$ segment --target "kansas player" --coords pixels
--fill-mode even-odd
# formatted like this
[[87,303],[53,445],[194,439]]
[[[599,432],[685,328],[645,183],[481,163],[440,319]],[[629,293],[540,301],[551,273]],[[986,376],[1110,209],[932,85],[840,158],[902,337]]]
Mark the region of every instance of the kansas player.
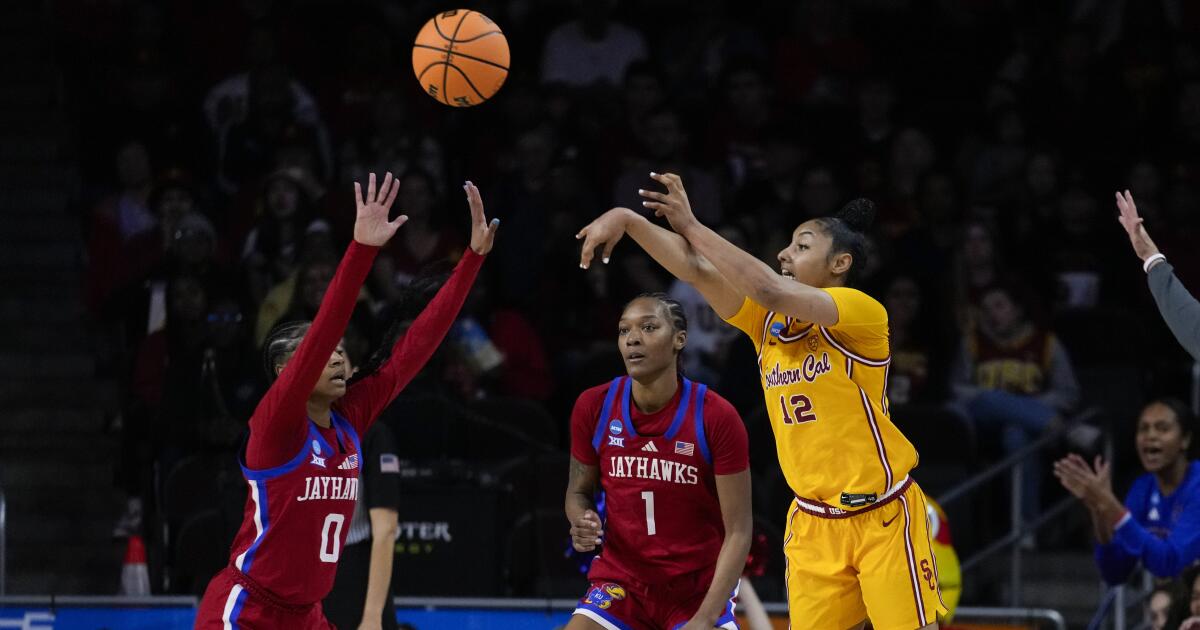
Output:
[[394,347],[390,359],[371,375],[347,388],[348,366],[340,340],[378,248],[388,241],[407,218],[387,219],[399,187],[389,172],[377,192],[375,174],[371,174],[364,199],[359,183],[355,185],[357,209],[353,240],[327,290],[314,322],[280,326],[264,345],[267,371],[276,378],[249,420],[250,435],[240,459],[250,489],[242,525],[234,541],[229,565],[211,580],[198,611],[195,628],[286,628],[315,629],[333,628],[322,614],[321,601],[330,590],[357,497],[361,448],[358,438],[427,361],[454,321],[494,240],[498,221],[487,222],[478,191],[469,181],[465,187],[472,215],[471,251],[466,252],[452,276]]
[[[601,548],[589,570],[590,587],[573,614],[567,630],[605,629],[609,630],[738,628],[733,616],[733,600],[750,544],[752,525],[747,434],[737,411],[715,392],[680,375],[677,365],[687,337],[687,322],[680,304],[662,293],[642,295],[627,304],[618,325],[617,344],[628,374],[582,392],[577,401],[571,419],[571,464],[565,507],[574,546],[579,552]],[[605,518],[602,523],[592,499],[597,488],[605,491]]]
[[661,228],[628,209],[613,209],[584,228],[576,238],[585,238],[580,265],[589,266],[595,250],[603,245],[603,259],[626,232],[673,275],[696,286],[718,315],[751,337],[758,355],[758,368],[783,473],[796,497],[787,516],[785,550],[789,614],[793,628],[862,628],[868,618],[878,630],[934,629],[945,608],[940,599],[923,493],[907,475],[917,462],[916,451],[889,419],[886,387],[890,353],[886,310],[878,301],[848,286],[865,263],[865,234],[875,211],[868,200],[851,201],[837,216],[810,220],[793,229],[790,244],[778,254],[779,273],[695,220],[679,176],[651,174],[668,192],[641,191],[646,207],[667,218],[676,232]]

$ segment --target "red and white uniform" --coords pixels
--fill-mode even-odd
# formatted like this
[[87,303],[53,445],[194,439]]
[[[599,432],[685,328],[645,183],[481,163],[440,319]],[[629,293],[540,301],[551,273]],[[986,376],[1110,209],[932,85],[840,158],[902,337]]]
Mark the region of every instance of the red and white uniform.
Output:
[[450,328],[478,272],[483,258],[468,250],[450,279],[393,348],[391,357],[376,372],[350,386],[345,396],[334,405],[330,428],[319,427],[307,417],[306,403],[348,324],[361,285],[379,248],[351,243],[325,295],[316,319],[286,366],[260,402],[250,420],[250,436],[240,462],[249,487],[244,519],[231,550],[230,565],[212,579],[201,603],[196,622],[196,628],[329,628],[319,604],[330,590],[358,494],[360,455],[359,438],[427,361]]
[[[607,628],[672,628],[684,624],[695,612],[710,587],[725,531],[714,476],[740,473],[748,468],[748,442],[744,425],[735,408],[705,385],[682,379],[673,400],[659,412],[644,415],[631,404],[632,379],[623,376],[607,384],[589,389],[578,398],[572,417],[572,456],[583,464],[599,466],[605,499],[603,548],[588,572],[592,585],[576,610]],[[731,603],[717,625],[734,629]]]

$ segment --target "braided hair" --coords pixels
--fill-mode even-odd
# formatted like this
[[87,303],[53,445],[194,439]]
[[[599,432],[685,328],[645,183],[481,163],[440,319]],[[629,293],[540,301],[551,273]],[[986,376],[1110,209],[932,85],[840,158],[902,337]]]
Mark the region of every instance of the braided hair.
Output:
[[853,261],[846,275],[846,286],[855,286],[867,262],[867,232],[873,223],[876,213],[875,203],[865,198],[858,198],[847,203],[835,215],[815,219],[832,239],[829,256],[845,253],[849,253]]
[[277,376],[275,367],[283,363],[286,357],[295,351],[304,337],[311,325],[311,321],[290,321],[275,326],[268,335],[263,345],[263,364],[269,381],[274,381]]
[[[632,302],[641,299],[650,299],[654,300],[663,306],[667,312],[667,318],[670,322],[675,332],[686,332],[688,328],[688,322],[685,312],[681,303],[663,292],[644,292],[627,302],[625,308],[627,309]],[[682,359],[682,349],[676,356],[677,370],[683,374]]]

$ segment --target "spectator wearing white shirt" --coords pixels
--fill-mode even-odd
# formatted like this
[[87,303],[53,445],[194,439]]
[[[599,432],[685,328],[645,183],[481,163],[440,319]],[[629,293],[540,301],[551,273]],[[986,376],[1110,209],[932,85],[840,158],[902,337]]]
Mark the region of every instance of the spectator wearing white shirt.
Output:
[[617,86],[621,84],[627,68],[631,63],[647,57],[647,47],[644,37],[636,30],[611,20],[611,14],[616,0],[575,0],[578,17],[555,28],[548,36],[542,55],[542,82],[547,83],[560,83],[575,87],[588,87],[598,84]]

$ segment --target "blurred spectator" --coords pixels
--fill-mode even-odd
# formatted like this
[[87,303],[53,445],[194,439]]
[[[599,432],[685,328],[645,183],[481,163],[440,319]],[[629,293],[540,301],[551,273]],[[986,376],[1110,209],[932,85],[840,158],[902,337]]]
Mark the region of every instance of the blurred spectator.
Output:
[[1145,473],[1134,481],[1123,504],[1113,494],[1109,464],[1097,457],[1095,469],[1079,456],[1073,454],[1055,464],[1055,473],[1062,484],[1088,508],[1097,542],[1096,560],[1105,581],[1114,585],[1124,583],[1139,564],[1159,578],[1174,578],[1200,558],[1200,463],[1189,460],[1195,420],[1187,406],[1177,399],[1165,398],[1153,401],[1144,407],[1138,420],[1135,446]]
[[544,83],[559,82],[575,87],[589,87],[599,84],[614,87],[620,84],[629,65],[646,57],[647,48],[643,36],[634,29],[612,20],[611,16],[617,0],[574,0],[577,19],[562,24],[550,32],[542,54],[541,77]]
[[[424,126],[415,124],[400,90],[386,89],[376,93],[371,101],[369,124],[358,130],[341,145],[339,157],[339,181],[348,185],[361,180],[369,173],[391,172],[395,174],[423,173],[432,194],[442,195],[446,177],[444,149],[440,140]],[[403,189],[398,203],[402,212],[412,215],[409,206],[403,202]]]
[[144,272],[153,262],[142,258],[156,252],[158,221],[150,207],[149,198],[153,190],[152,168],[148,149],[141,141],[131,140],[119,146],[115,153],[115,174],[119,189],[103,199],[92,209],[89,226],[87,291],[89,305],[94,309],[102,309],[112,291],[135,279],[139,272]]
[[260,199],[260,213],[255,225],[246,236],[242,251],[242,260],[247,273],[246,279],[250,295],[256,304],[262,301],[270,287],[285,279],[292,273],[301,254],[301,249],[308,233],[328,231],[329,225],[316,217],[313,203],[298,173],[294,171],[278,171],[265,181]]
[[1193,567],[1183,574],[1179,591],[1173,601],[1166,625],[1167,630],[1177,628],[1181,630],[1200,630],[1200,567]]
[[627,160],[627,165],[614,184],[612,195],[613,205],[642,210],[641,198],[637,191],[641,188],[660,188],[648,177],[651,172],[673,173],[679,175],[687,184],[694,214],[706,224],[719,224],[722,218],[721,197],[718,180],[705,169],[696,165],[689,160],[688,141],[684,122],[676,111],[664,107],[648,114],[641,126],[641,151],[637,157]]
[[463,247],[457,231],[445,224],[447,214],[435,186],[435,181],[430,174],[414,166],[401,174],[396,204],[400,212],[409,217],[402,229],[384,246],[372,270],[373,278],[382,298],[393,300],[398,297],[400,288],[409,282],[423,269],[429,265],[461,254]]
[[1173,584],[1154,587],[1146,601],[1144,616],[1148,623],[1150,630],[1165,630],[1173,603],[1173,596],[1176,590]]
[[[732,342],[740,337],[737,330],[722,320],[694,286],[675,278],[667,292],[670,297],[680,303],[688,322],[687,352],[681,354],[683,372],[694,380],[710,383],[718,388],[723,379]],[[743,233],[735,227],[726,227],[719,230],[721,236],[740,248],[746,248],[746,239]]]
[[954,256],[952,272],[953,290],[953,305],[959,327],[964,330],[971,327],[979,320],[979,308],[984,290],[1005,280],[999,252],[992,230],[985,224],[980,222],[967,222],[964,227]]
[[[1036,323],[1027,306],[1011,288],[999,285],[983,290],[979,322],[967,330],[951,372],[951,388],[956,403],[962,407],[981,433],[999,431],[1004,455],[1013,454],[1036,439],[1055,423],[1059,423],[1078,405],[1079,387],[1070,359],[1052,331]],[[1036,515],[1040,507],[1041,466],[1036,457],[1031,457],[1023,464],[1022,515],[1027,522]]]
[[899,406],[914,403],[929,403],[939,399],[941,392],[938,367],[941,358],[930,333],[929,318],[919,285],[913,277],[899,274],[892,279],[882,297],[882,301],[888,313],[892,362],[888,380],[887,396],[890,405]]

